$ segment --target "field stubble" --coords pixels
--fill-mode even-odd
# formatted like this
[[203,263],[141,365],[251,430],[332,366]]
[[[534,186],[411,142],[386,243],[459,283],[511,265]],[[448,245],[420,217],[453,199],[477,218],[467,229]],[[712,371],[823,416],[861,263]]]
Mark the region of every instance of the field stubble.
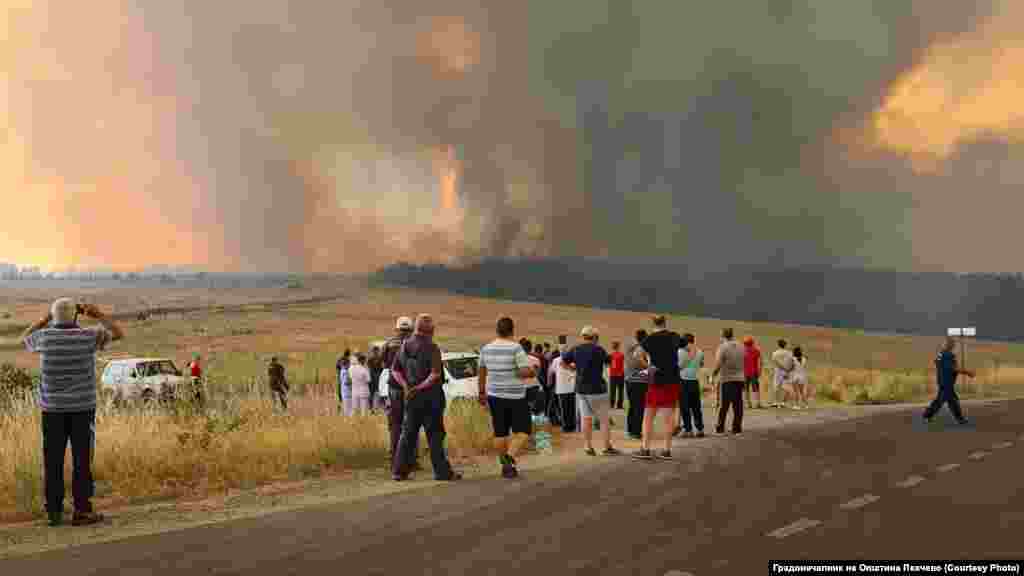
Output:
[[[432,312],[439,326],[438,341],[445,350],[473,350],[493,338],[495,318],[507,314],[516,320],[518,333],[536,341],[555,342],[559,334],[575,335],[584,323],[599,328],[602,343],[627,342],[634,329],[650,326],[649,314],[462,297],[438,292],[387,289],[361,290],[346,286],[350,296],[343,300],[278,308],[266,304],[236,311],[215,308],[125,324],[127,336],[100,357],[169,356],[181,367],[194,351],[202,354],[211,410],[201,417],[183,405],[171,410],[98,411],[95,471],[99,499],[109,502],[128,502],[213,493],[361,468],[384,467],[387,455],[387,423],[382,415],[347,418],[337,412],[334,364],[342,349],[365,350],[369,342],[390,334],[395,316]],[[809,359],[809,379],[818,402],[874,403],[924,400],[935,392],[935,374],[931,364],[941,336],[868,335],[857,331],[737,322],[675,315],[669,318],[671,328],[697,334],[697,344],[712,357],[721,328],[731,325],[739,335],[753,334],[767,357],[780,337],[802,347]],[[38,409],[29,402],[19,402],[0,414],[0,522],[39,516],[42,507],[41,446]],[[981,342],[969,344],[968,363],[979,376],[959,382],[958,388],[964,398],[1012,396],[1024,389],[1024,347],[1017,344]],[[452,404],[446,416],[449,454],[456,461],[485,454],[490,444],[490,419],[480,406]],[[49,299],[11,293],[10,317],[0,323],[0,359],[30,370],[39,360],[25,352],[16,336]],[[185,306],[237,303],[220,292],[118,290],[89,295],[98,304],[129,312],[135,299]],[[287,415],[274,410],[263,376],[271,354],[282,358],[293,392]],[[280,291],[252,292],[248,301],[282,298]],[[336,287],[325,286],[322,293],[337,293]]]

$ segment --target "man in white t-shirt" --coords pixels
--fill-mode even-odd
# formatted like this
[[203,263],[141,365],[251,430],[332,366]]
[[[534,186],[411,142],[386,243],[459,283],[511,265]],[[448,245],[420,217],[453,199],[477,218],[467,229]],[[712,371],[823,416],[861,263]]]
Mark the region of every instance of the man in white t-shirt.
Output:
[[[790,373],[795,368],[795,361],[791,352],[786,348],[787,344],[785,340],[781,339],[778,342],[778,349],[773,352],[771,356],[772,365],[774,369],[773,388],[773,407],[785,407],[785,401],[788,394],[784,388]],[[781,395],[782,401],[779,400]]]
[[[536,373],[530,365],[528,356],[521,345],[514,340],[514,324],[511,318],[505,317],[498,320],[496,328],[497,338],[480,350],[478,381],[479,401],[490,410],[494,435],[503,477],[514,478],[518,476],[515,457],[524,445],[530,431],[531,419],[526,397],[525,379],[536,377]],[[517,435],[516,442],[509,442],[510,433]]]
[[[559,403],[562,428],[563,432],[570,433],[575,432],[577,420],[576,413],[575,382],[575,371],[563,363],[561,354],[552,361],[552,367],[555,377],[555,393]],[[562,354],[568,350],[567,344],[560,347]]]

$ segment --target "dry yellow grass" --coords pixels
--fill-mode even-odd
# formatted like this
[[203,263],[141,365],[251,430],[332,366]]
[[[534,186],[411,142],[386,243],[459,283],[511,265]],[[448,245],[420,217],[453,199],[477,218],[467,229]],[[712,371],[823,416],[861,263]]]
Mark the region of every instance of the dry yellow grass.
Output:
[[[80,294],[109,309],[128,312],[141,300],[164,306],[213,307],[143,322],[125,321],[127,337],[104,353],[119,356],[157,356],[173,358],[179,366],[196,351],[202,353],[213,412],[209,418],[195,418],[184,412],[100,412],[97,423],[96,475],[101,496],[131,500],[192,493],[201,494],[360,467],[385,466],[388,429],[382,416],[347,419],[336,412],[334,361],[344,348],[365,349],[369,342],[391,334],[396,316],[433,312],[441,346],[451,351],[473,350],[493,338],[495,318],[505,314],[515,318],[518,335],[554,343],[559,334],[575,335],[585,323],[600,328],[602,342],[627,341],[635,329],[650,327],[650,314],[472,298],[437,292],[396,289],[376,289],[326,282],[314,292],[298,294],[280,290],[194,290],[117,288]],[[766,357],[779,337],[802,347],[810,362],[810,384],[820,402],[881,402],[923,400],[934,394],[933,358],[942,336],[872,335],[857,331],[670,316],[671,328],[696,334],[698,345],[712,355],[721,329],[731,325],[738,335],[755,335]],[[28,518],[39,513],[41,505],[41,443],[37,408],[22,404],[0,415],[0,519]],[[978,370],[978,378],[961,381],[958,388],[964,398],[1015,395],[1024,389],[1024,345],[976,341],[968,346],[967,365]],[[0,360],[33,370],[39,359],[27,353],[15,338],[23,327],[44,312],[48,301],[67,292],[62,286],[47,292],[0,290],[4,308],[13,316],[0,322]],[[447,412],[448,448],[453,460],[472,457],[490,450],[490,422],[485,412],[474,404],[452,404]],[[288,415],[274,412],[262,378],[270,355],[282,357],[295,394]],[[257,306],[228,312],[215,306],[344,292],[342,300],[286,307]]]
[[[287,414],[275,408],[268,396],[249,389],[218,403],[202,416],[191,413],[190,408],[100,410],[97,416],[94,473],[101,495],[129,501],[188,495],[205,495],[233,488],[248,488],[276,480],[297,479],[351,469],[385,466],[388,448],[388,428],[383,414],[347,417],[339,413],[334,395],[314,390],[291,399]],[[0,522],[36,517],[43,512],[39,411],[30,402],[20,401],[0,417]],[[456,460],[481,454],[489,450],[489,418],[480,406],[470,403],[458,403],[446,413],[449,455]],[[70,461],[65,480],[70,485]]]

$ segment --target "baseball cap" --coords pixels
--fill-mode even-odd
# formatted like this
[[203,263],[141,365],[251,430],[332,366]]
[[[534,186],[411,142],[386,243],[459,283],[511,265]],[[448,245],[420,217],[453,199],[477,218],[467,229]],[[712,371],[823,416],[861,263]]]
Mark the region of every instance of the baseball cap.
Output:
[[396,329],[401,330],[413,330],[413,323],[411,318],[404,316],[397,318]]
[[597,330],[592,326],[588,325],[584,326],[580,333],[581,337],[592,337],[598,334]]

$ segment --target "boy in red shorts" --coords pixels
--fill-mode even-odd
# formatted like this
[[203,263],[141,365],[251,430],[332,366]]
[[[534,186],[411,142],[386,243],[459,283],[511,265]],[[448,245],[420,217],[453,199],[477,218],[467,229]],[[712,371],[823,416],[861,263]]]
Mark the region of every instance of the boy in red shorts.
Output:
[[668,330],[666,317],[660,315],[654,318],[655,331],[647,336],[642,345],[650,360],[650,384],[647,390],[642,432],[642,448],[632,456],[641,459],[650,459],[655,456],[651,449],[655,417],[660,411],[663,415],[663,424],[665,437],[663,450],[659,451],[656,456],[661,459],[671,459],[672,435],[676,424],[673,420],[674,410],[679,400],[681,384],[678,357],[681,337],[678,333]]

